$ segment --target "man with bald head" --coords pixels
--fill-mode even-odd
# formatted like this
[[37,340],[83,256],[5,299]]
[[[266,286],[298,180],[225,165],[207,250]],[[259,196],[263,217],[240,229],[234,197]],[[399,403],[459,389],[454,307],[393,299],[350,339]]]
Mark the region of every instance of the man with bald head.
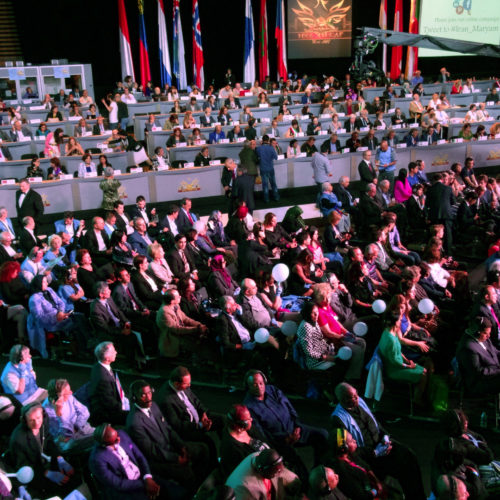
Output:
[[247,278],[241,282],[241,291],[240,295],[242,311],[242,321],[245,326],[253,332],[260,328],[281,327],[282,323],[275,319],[275,311],[262,302],[262,301],[257,294],[257,286],[254,280]]
[[339,403],[332,414],[332,427],[344,428],[351,434],[358,444],[358,452],[361,458],[370,464],[377,477],[382,479],[389,475],[395,478],[399,481],[406,499],[423,500],[427,497],[424,492],[420,467],[414,452],[404,445],[390,438],[387,431],[383,429],[363,399],[359,397],[357,390],[348,383],[340,383],[335,390],[335,395]]
[[98,267],[102,266],[110,262],[112,250],[109,237],[104,229],[104,220],[100,217],[94,217],[92,220],[92,226],[85,235],[82,247],[88,250],[92,258],[93,263]]
[[311,470],[309,477],[309,488],[307,498],[310,500],[347,500],[347,497],[337,488],[339,481],[339,477],[331,467],[320,465]]

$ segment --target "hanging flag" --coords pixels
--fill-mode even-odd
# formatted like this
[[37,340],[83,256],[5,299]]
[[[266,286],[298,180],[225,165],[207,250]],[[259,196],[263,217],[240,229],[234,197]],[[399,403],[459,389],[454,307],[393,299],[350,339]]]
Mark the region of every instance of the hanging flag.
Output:
[[179,0],[174,0],[173,3],[173,72],[176,78],[178,89],[187,89],[187,81],[185,61],[185,52],[182,32],[179,3]]
[[165,84],[172,85],[172,74],[169,55],[167,31],[165,14],[163,0],[158,0],[158,14],[159,36],[159,48],[160,70],[161,85],[164,89]]
[[[387,0],[381,0],[379,16],[379,25],[380,29],[387,30]],[[384,74],[387,72],[387,46],[384,42],[383,46],[382,67]]]
[[278,80],[281,76],[285,81],[287,78],[287,57],[286,48],[285,25],[284,4],[284,0],[277,0],[276,28],[275,29],[275,38],[277,41],[277,53]]
[[143,92],[145,92],[147,87],[147,83],[151,80],[151,76],[147,43],[144,19],[144,0],[138,0],[139,20],[139,44],[140,66],[140,82],[143,88]]
[[[418,68],[418,47],[407,46],[407,53],[405,73],[405,78],[410,81],[414,73]],[[417,0],[411,0],[410,15],[409,24],[409,28],[408,32],[412,34],[419,34],[418,12],[417,5]]]
[[[400,76],[402,68],[402,60],[403,48],[400,44],[399,46],[393,46],[391,54],[391,70],[390,75],[391,79],[395,80]],[[393,30],[397,32],[403,32],[403,21],[402,0],[396,0],[394,20],[394,26]]]
[[256,74],[255,61],[255,41],[253,17],[252,11],[251,0],[246,0],[245,17],[245,36],[244,59],[244,82],[250,83],[254,83]]
[[268,30],[267,13],[266,0],[260,0],[260,15],[259,38],[259,76],[261,84],[264,81],[266,76],[269,76],[269,69],[268,46]]
[[193,10],[192,14],[193,20],[193,73],[194,77],[193,79],[196,86],[200,89],[204,89],[204,60],[201,35],[201,30],[198,6],[198,0],[193,0]]
[[132,58],[130,40],[125,8],[124,0],[118,0],[119,31],[119,40],[121,60],[122,79],[130,75],[135,82],[135,77]]

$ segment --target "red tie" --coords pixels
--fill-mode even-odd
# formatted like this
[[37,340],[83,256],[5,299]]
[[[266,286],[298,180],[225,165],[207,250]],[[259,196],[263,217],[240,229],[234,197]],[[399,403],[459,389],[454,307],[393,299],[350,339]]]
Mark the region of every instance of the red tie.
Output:
[[189,220],[192,225],[194,222],[191,216],[190,212],[187,212],[187,215]]

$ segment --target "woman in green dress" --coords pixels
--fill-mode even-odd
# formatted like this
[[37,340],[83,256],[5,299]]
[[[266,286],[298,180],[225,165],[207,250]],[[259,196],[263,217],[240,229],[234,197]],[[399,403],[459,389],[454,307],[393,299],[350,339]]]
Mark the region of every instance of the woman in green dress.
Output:
[[401,348],[400,338],[401,319],[403,312],[402,308],[388,309],[386,320],[385,328],[378,345],[380,355],[382,359],[385,375],[391,379],[401,382],[418,383],[415,399],[418,404],[422,402],[427,382],[427,370],[422,366],[417,364],[405,357],[402,353]]

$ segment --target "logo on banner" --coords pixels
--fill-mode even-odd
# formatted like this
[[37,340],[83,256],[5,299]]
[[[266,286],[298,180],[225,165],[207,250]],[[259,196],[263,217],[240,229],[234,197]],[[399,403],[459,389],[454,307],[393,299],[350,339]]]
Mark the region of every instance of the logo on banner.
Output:
[[120,199],[127,199],[128,197],[128,195],[124,186],[120,186],[118,189],[118,194]]
[[432,162],[432,166],[444,166],[449,164],[448,155],[449,154],[442,154],[444,155],[434,157],[433,161]]
[[500,159],[500,149],[495,149],[497,150],[490,150],[487,158],[485,159],[488,160],[496,160]]
[[298,39],[311,40],[315,43],[325,43],[329,44],[332,39],[344,38],[343,32],[351,29],[350,23],[346,17],[351,8],[350,4],[343,8],[344,0],[331,5],[330,0],[316,0],[308,5],[297,0],[297,4],[299,8],[292,8],[292,10],[297,16],[298,21],[305,26],[304,30],[298,33]]
[[199,191],[201,188],[199,184],[199,180],[195,178],[191,182],[183,181],[179,184],[178,192],[188,192]]
[[49,207],[51,204],[46,194],[41,194],[42,201],[44,206],[47,207]]

